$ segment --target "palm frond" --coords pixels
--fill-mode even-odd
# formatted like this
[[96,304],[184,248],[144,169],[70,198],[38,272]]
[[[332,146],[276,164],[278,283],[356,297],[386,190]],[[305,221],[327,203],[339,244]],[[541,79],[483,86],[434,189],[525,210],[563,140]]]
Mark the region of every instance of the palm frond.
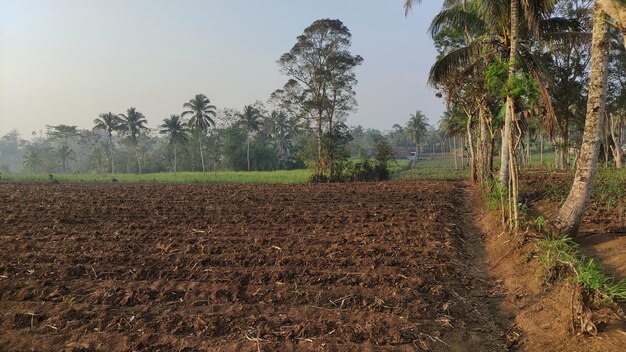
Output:
[[583,30],[582,25],[579,20],[570,18],[556,17],[552,17],[540,20],[539,25],[540,34],[544,35],[557,32],[579,32]]
[[432,21],[428,30],[431,36],[434,37],[443,29],[450,29],[455,31],[471,33],[477,35],[485,31],[485,23],[476,12],[476,7],[472,6],[468,6],[464,9],[461,4],[456,4],[456,5],[448,9],[440,11]]
[[466,70],[474,63],[480,59],[482,42],[478,41],[474,41],[468,45],[450,52],[436,61],[431,68],[428,81],[430,85],[434,85],[441,82],[444,79],[452,72],[461,72]]
[[409,16],[407,15],[412,11],[413,5],[421,3],[421,0],[405,0],[404,6],[405,12],[405,16]]

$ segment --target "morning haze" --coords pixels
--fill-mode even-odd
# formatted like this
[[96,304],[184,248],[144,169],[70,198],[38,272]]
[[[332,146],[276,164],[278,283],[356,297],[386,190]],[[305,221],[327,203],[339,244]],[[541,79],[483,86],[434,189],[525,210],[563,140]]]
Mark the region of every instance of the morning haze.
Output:
[[171,114],[182,112],[182,104],[198,93],[206,94],[218,108],[240,108],[257,100],[266,101],[273,91],[283,86],[285,80],[276,63],[281,54],[289,50],[304,28],[319,18],[337,18],[344,22],[353,35],[352,51],[365,59],[356,72],[359,82],[356,89],[359,110],[350,116],[348,124],[388,130],[394,123],[405,124],[410,114],[420,108],[434,124],[443,111],[443,105],[426,83],[428,70],[436,55],[426,31],[429,21],[441,6],[437,3],[425,2],[408,18],[404,17],[402,0],[388,1],[302,1],[272,0],[235,2],[231,1],[0,1],[0,136],[16,128],[25,139],[34,131],[45,130],[45,125],[69,124],[91,129],[93,120],[102,112],[122,113],[131,105],[143,112],[152,127]]

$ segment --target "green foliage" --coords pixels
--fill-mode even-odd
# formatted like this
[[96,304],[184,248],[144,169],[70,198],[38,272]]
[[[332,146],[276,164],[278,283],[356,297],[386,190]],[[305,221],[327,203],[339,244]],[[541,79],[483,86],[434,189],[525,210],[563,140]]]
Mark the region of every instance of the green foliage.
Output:
[[389,167],[389,163],[393,158],[393,147],[390,143],[385,137],[381,136],[375,136],[374,154],[374,158],[376,162],[374,167],[375,171],[376,177],[379,181],[388,180],[390,175]]
[[602,267],[596,263],[593,259],[584,257],[580,251],[578,244],[574,242],[571,238],[566,237],[559,239],[549,239],[539,242],[538,247],[544,253],[539,257],[546,271],[546,278],[553,281],[560,273],[564,269],[571,269],[574,273],[574,281],[581,284],[584,288],[596,292],[603,300],[617,300],[622,301],[626,300],[626,279],[617,282],[604,274]]
[[487,200],[487,205],[488,209],[494,211],[499,210],[502,202],[502,199],[506,199],[508,195],[506,194],[507,190],[503,187],[500,187],[499,183],[494,180],[492,180],[489,184],[487,189],[490,191],[483,193],[483,197]]
[[597,175],[597,179],[592,192],[592,198],[596,206],[604,206],[608,212],[616,206],[626,198],[626,171],[612,168],[601,168]]
[[329,180],[332,182],[341,182],[344,178],[343,171],[347,169],[348,158],[350,157],[349,144],[353,139],[347,127],[344,123],[337,123],[333,130],[328,132],[324,133],[322,140],[323,149],[324,153],[323,158],[324,158],[332,163],[330,169]]
[[540,90],[537,82],[526,72],[519,70],[510,78],[508,74],[508,60],[497,59],[487,67],[485,74],[485,88],[490,95],[503,99],[510,95],[518,99],[524,99],[528,105],[534,105],[538,101],[540,94]]

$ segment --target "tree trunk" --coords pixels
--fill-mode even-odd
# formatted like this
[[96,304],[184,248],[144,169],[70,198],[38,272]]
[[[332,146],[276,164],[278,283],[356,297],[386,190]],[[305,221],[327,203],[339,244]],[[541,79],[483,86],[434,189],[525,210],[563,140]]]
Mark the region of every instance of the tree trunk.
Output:
[[526,163],[527,166],[531,166],[531,160],[530,141],[530,131],[527,131],[526,136],[526,160],[527,158]]
[[481,100],[479,108],[479,134],[477,142],[478,164],[480,183],[484,184],[488,178],[489,173],[488,166],[488,160],[487,137],[487,124],[485,114],[485,107],[482,100]]
[[468,119],[466,131],[468,140],[468,145],[470,156],[470,177],[472,184],[478,184],[478,179],[476,167],[476,157],[474,151],[471,130],[471,117],[472,116],[468,115]]
[[250,171],[250,143],[249,134],[248,132],[246,137],[247,151],[247,171]]
[[604,162],[604,166],[608,168],[609,160],[610,142],[609,144],[610,136],[610,120],[605,114],[604,118],[602,135],[603,139],[602,148],[603,146]]
[[136,139],[134,139],[132,140],[133,148],[136,158],[138,167],[138,173],[141,174],[142,172],[142,168],[140,159],[139,154],[137,148],[137,143],[138,143]]
[[622,144],[622,139],[624,119],[622,116],[615,114],[610,114],[610,129],[611,139],[613,143],[612,149],[615,162],[615,168],[619,169],[623,168],[623,162],[621,146]]
[[554,218],[553,223],[557,230],[564,234],[573,235],[577,233],[581,223],[590,198],[596,174],[605,104],[607,84],[608,62],[609,58],[607,54],[609,42],[607,18],[596,1],[594,8],[594,19],[592,39],[592,52],[590,82],[587,106],[587,111],[580,157],[576,170],[574,180],[568,197]]
[[569,125],[567,121],[565,121],[565,125],[563,129],[561,129],[561,135],[559,138],[560,142],[557,146],[555,157],[556,168],[559,170],[566,170],[568,167],[568,157],[567,157],[569,146]]
[[316,135],[317,141],[317,153],[318,159],[317,168],[316,172],[317,176],[321,176],[323,173],[323,169],[322,162],[323,164],[322,155],[322,138],[323,134],[322,123],[322,119],[321,114],[317,119],[317,131]]
[[112,134],[110,133],[108,134],[109,140],[110,158],[110,166],[111,174],[114,174],[115,172],[114,168],[113,151]]
[[489,161],[488,162],[488,177],[491,181],[493,178],[494,163],[495,143],[495,137],[490,133],[489,153],[488,154]]
[[[505,187],[508,183],[510,172],[510,151],[512,135],[512,123],[514,116],[512,115],[514,104],[514,100],[513,96],[509,95],[506,98],[506,105],[507,107],[505,116],[501,158],[500,181],[501,185]],[[509,80],[512,79],[515,74],[516,64],[516,57],[518,40],[517,36],[518,32],[518,14],[519,0],[511,0],[510,5],[511,17],[509,62],[508,63],[508,76]]]
[[461,149],[461,169],[464,170],[465,168],[465,143],[464,138],[465,137],[461,136],[461,141],[460,145]]
[[419,139],[420,138],[416,137],[415,148],[416,149],[415,162],[417,162],[419,155]]
[[174,174],[178,173],[177,172],[177,143],[174,143]]
[[541,156],[541,164],[543,167],[543,133],[540,133],[539,136],[539,153]]
[[453,136],[453,144],[454,156],[455,170],[458,170],[457,153],[457,145],[456,141],[457,137],[455,136]]
[[203,172],[205,172],[205,163],[203,151],[202,142],[202,137],[199,133],[198,135],[198,138],[199,150],[201,158],[202,173]]

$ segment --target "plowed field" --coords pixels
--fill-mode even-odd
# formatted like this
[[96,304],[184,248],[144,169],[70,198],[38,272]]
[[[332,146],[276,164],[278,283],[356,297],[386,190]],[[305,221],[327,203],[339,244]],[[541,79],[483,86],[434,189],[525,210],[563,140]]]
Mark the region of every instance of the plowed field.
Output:
[[506,334],[495,322],[490,280],[474,268],[475,240],[463,230],[466,210],[460,185],[448,182],[398,182],[394,183],[278,186],[127,184],[0,183],[0,351],[260,351],[320,350],[327,351],[397,350],[402,351],[498,351],[506,349]]

